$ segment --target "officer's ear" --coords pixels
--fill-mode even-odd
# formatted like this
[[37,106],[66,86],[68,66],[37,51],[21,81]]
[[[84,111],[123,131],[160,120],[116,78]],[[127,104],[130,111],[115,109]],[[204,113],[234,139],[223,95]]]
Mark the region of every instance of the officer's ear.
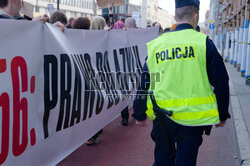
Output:
[[199,13],[195,12],[193,15],[194,25],[194,27],[196,27],[199,21]]
[[195,12],[193,15],[194,20],[197,20],[198,18],[198,13]]

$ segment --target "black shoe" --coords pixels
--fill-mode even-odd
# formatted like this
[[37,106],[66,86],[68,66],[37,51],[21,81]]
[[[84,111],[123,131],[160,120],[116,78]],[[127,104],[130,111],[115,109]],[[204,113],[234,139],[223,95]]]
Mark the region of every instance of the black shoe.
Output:
[[126,119],[122,119],[121,123],[123,126],[127,126],[128,124],[128,120]]

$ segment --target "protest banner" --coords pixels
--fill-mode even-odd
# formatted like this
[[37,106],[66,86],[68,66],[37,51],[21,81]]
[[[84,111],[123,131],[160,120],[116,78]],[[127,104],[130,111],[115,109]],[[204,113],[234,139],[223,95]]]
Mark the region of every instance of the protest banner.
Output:
[[132,102],[131,95],[135,93],[138,82],[147,53],[146,43],[157,37],[158,33],[157,28],[122,30],[102,31],[90,30],[92,31],[67,29],[63,32],[58,28],[50,24],[45,24],[37,22],[6,20],[0,20],[0,103],[0,109],[1,129],[0,138],[1,142],[0,161],[0,165],[23,165],[28,166],[39,165],[55,165],[85,142],[92,136],[120,115],[120,112]]

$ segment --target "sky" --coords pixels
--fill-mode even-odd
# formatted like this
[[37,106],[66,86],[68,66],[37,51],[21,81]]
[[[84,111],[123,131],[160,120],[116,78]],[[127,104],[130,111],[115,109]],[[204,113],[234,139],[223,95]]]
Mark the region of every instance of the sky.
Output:
[[[175,0],[158,0],[158,6],[164,9],[170,13],[172,15],[174,15],[175,11]],[[210,6],[210,0],[200,0],[200,22],[204,22],[205,20],[205,15],[207,10],[209,10]]]

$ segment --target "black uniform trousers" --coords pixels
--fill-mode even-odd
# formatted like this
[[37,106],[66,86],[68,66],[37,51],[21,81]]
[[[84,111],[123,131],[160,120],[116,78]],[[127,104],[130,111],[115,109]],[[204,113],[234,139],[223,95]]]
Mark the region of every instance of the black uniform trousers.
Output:
[[[152,139],[155,143],[155,149],[154,154],[155,160],[153,166],[195,166],[196,164],[197,157],[199,148],[202,143],[203,139],[202,136],[205,130],[210,129],[211,131],[211,126],[203,126],[195,127],[183,126],[176,123],[167,117],[165,115],[163,118],[163,122],[171,142],[171,145],[168,144],[166,140],[164,134],[160,125],[159,121],[155,120],[153,123],[153,128],[151,134]],[[176,158],[171,157],[169,148],[170,146],[175,146],[177,147],[176,154]]]
[[128,122],[129,117],[129,113],[128,108],[127,106],[121,113],[122,119],[126,119]]

